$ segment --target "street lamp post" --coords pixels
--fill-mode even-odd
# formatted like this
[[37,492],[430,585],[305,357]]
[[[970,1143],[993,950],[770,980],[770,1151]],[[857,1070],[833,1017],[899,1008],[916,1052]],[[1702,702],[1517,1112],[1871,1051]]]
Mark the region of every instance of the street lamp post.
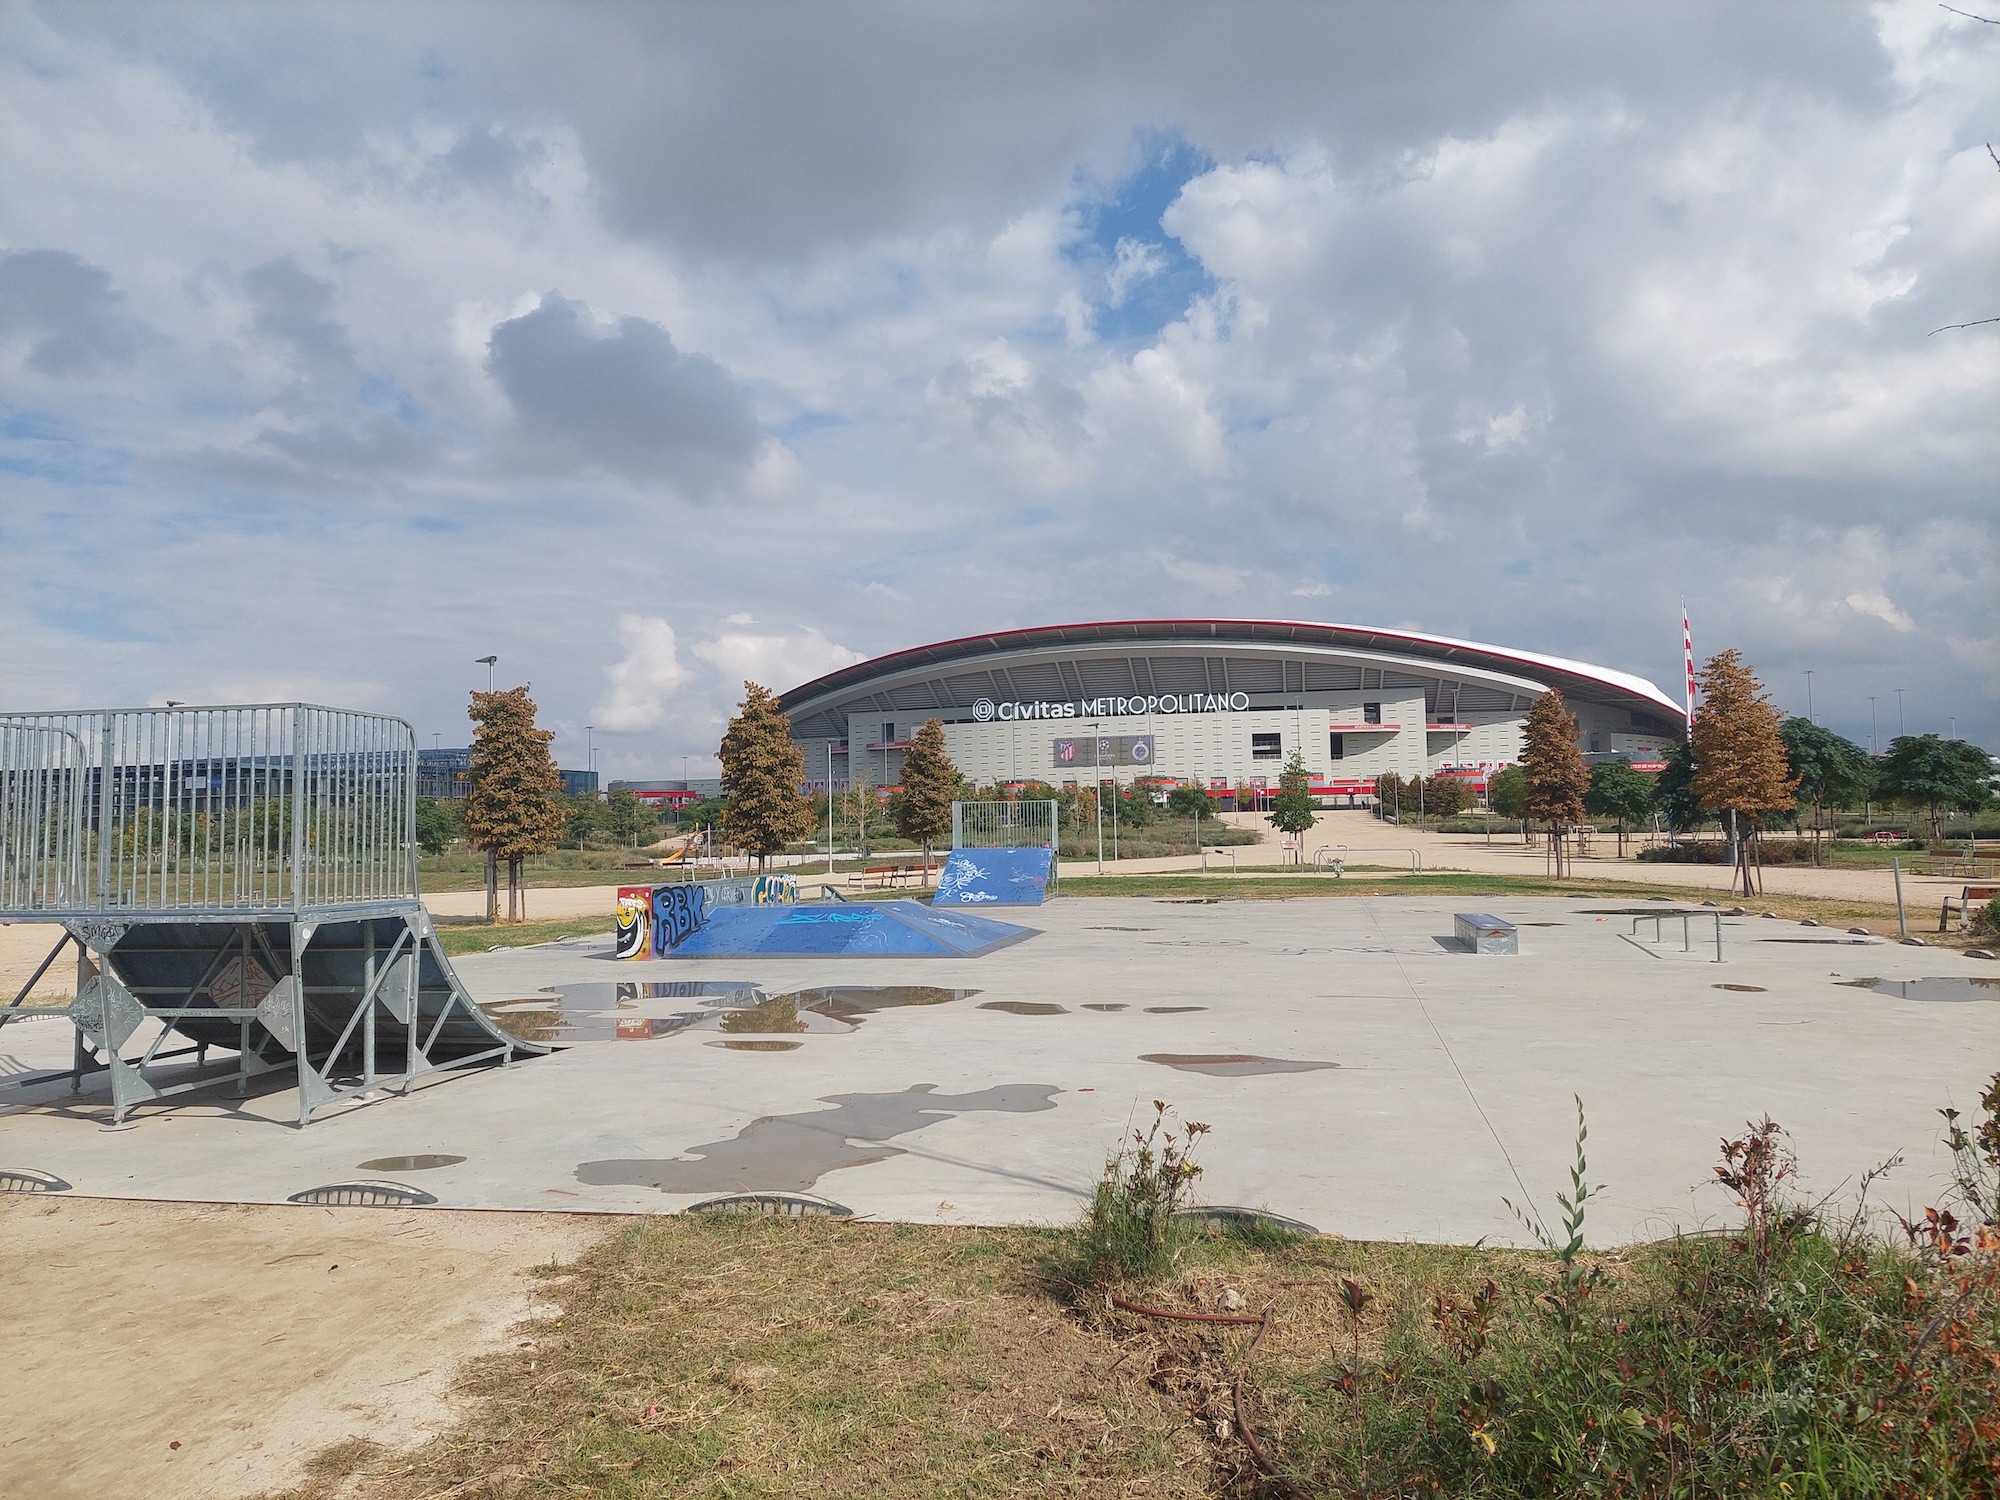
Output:
[[1813,670],[1809,669],[1803,672],[1806,682],[1806,686],[1808,701],[1808,719],[1811,723],[1814,717],[1813,710],[1812,684]]
[[1102,741],[1098,722],[1092,721],[1092,765],[1095,772],[1093,783],[1093,800],[1096,829],[1096,853],[1097,871],[1100,876],[1104,873],[1103,852],[1103,820],[1102,816],[1103,784],[1101,761]]
[[489,667],[489,692],[494,691],[494,674],[497,661],[497,655],[490,655],[475,659],[475,664],[483,664]]
[[1871,756],[1877,755],[1877,695],[1869,695],[1868,700],[1871,712],[1870,749]]
[[1898,730],[1899,738],[1906,737],[1906,728],[1903,699],[1905,689],[1900,687],[1894,690],[1897,698],[1898,716]]
[[828,834],[827,873],[830,877],[834,872],[834,784],[833,765],[834,741],[830,736],[827,742],[827,767],[826,790],[828,809]]

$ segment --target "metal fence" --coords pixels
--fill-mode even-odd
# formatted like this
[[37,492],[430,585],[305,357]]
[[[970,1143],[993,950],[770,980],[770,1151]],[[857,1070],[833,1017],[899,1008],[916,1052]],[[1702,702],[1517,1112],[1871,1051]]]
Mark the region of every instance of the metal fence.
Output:
[[58,919],[71,916],[286,912],[415,900],[414,830],[415,739],[411,727],[400,719],[303,704],[0,714],[0,915]]
[[1048,885],[1051,892],[1056,887],[1059,858],[1059,803],[1053,800],[1026,800],[1022,801],[954,802],[952,814],[952,845],[953,849],[1048,847],[1052,852]]

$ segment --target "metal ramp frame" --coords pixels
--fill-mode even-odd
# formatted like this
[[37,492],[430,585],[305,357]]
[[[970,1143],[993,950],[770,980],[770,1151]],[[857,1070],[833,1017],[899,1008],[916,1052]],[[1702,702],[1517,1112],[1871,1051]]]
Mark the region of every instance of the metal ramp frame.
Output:
[[429,1073],[543,1054],[551,1049],[510,1036],[477,1007],[452,969],[418,895],[414,827],[415,740],[406,722],[373,715],[297,704],[0,716],[0,915],[62,925],[63,937],[0,1017],[4,1027],[70,946],[76,947],[76,993],[66,1012],[76,1029],[70,1069],[7,1080],[7,1089],[109,1073],[115,1124],[139,1104],[231,1083],[240,1097],[254,1076],[290,1068],[298,1080],[300,1126],[328,1107],[410,1087]]

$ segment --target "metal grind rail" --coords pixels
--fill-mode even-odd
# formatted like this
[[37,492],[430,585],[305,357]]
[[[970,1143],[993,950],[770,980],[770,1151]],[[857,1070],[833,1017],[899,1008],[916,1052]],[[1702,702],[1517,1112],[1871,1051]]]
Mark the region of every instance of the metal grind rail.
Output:
[[1691,919],[1702,917],[1712,918],[1714,923],[1713,937],[1715,953],[1714,962],[1723,962],[1722,948],[1721,913],[1698,911],[1667,911],[1633,916],[1628,935],[1635,941],[1639,925],[1644,922],[1654,923],[1654,932],[1651,942],[1657,946],[1663,939],[1663,922],[1680,918],[1683,928],[1683,952],[1691,952]]
[[[419,896],[414,832],[416,747],[412,727],[397,718],[299,703],[0,715],[0,917],[59,924],[65,936],[0,1018],[15,1019],[68,944],[76,947],[72,1092],[92,1073],[109,1072],[116,1123],[136,1104],[231,1081],[241,1095],[252,1076],[289,1067],[298,1076],[300,1125],[326,1106],[386,1089],[406,1090],[425,1073],[547,1051],[506,1035],[471,1000],[443,952]],[[60,1073],[9,1081],[0,1087],[28,1087]]]

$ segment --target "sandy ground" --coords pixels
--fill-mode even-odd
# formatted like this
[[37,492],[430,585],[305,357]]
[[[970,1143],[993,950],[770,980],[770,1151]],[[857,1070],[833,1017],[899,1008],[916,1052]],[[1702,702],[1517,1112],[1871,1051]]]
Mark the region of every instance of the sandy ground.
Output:
[[49,1500],[224,1500],[297,1485],[312,1454],[353,1436],[403,1448],[434,1434],[453,1417],[448,1386],[465,1359],[503,1346],[515,1324],[535,1310],[529,1267],[569,1259],[609,1229],[604,1219],[566,1215],[207,1205],[1,1196],[0,1369],[7,1371],[7,1419],[0,1431],[0,1494]]

